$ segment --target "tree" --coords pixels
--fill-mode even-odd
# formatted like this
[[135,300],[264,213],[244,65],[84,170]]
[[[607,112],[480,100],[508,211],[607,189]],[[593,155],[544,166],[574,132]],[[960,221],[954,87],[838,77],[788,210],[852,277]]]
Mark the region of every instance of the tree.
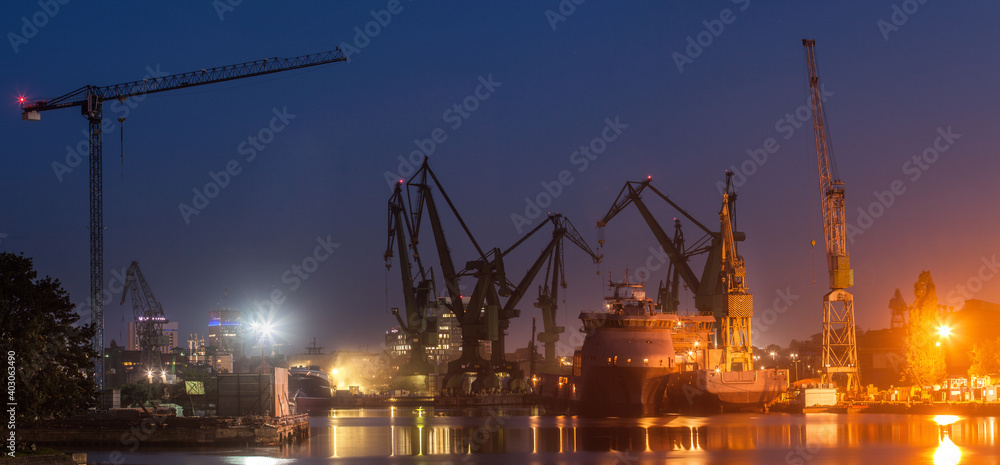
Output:
[[1000,338],[996,338],[998,339],[982,341],[974,345],[971,353],[972,363],[968,371],[969,376],[978,377],[988,375],[995,375],[1000,373]]
[[64,416],[85,410],[97,404],[97,395],[93,378],[93,359],[97,356],[90,343],[95,333],[94,324],[78,325],[80,316],[73,311],[75,306],[58,280],[47,277],[38,280],[31,258],[4,252],[0,256],[0,339],[7,354],[9,363],[12,357],[16,370],[15,391],[14,395],[18,414],[25,421]]
[[149,402],[155,400],[160,400],[163,398],[164,390],[163,384],[157,383],[152,384],[145,379],[141,379],[138,382],[122,385],[120,394],[122,407],[143,407]]
[[905,360],[904,375],[910,382],[922,386],[930,385],[943,379],[946,373],[944,354],[938,342],[936,329],[939,323],[939,308],[936,289],[929,271],[922,271],[919,276],[914,286],[914,302],[909,308],[909,320],[906,326]]

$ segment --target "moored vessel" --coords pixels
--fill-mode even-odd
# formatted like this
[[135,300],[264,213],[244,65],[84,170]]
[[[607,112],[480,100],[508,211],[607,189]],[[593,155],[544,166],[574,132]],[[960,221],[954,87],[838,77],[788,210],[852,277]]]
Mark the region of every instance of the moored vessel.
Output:
[[327,373],[320,370],[318,366],[310,366],[308,367],[293,367],[288,370],[288,399],[295,402],[297,413],[304,413],[317,410],[330,409],[333,400],[330,377]]

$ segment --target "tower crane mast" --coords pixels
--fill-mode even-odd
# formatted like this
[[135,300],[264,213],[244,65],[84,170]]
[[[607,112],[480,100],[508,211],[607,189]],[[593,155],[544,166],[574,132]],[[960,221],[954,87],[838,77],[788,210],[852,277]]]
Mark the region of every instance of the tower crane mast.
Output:
[[835,377],[841,379],[847,392],[852,394],[859,388],[859,381],[853,297],[846,289],[853,286],[853,271],[850,266],[845,230],[845,184],[838,177],[832,159],[833,155],[825,126],[826,121],[822,105],[822,97],[815,55],[815,40],[803,39],[806,55],[812,109],[823,222],[830,287],[830,292],[824,295],[822,365],[824,382],[833,382]]
[[40,121],[40,112],[73,107],[80,107],[82,115],[89,121],[89,132],[90,268],[90,296],[91,318],[96,330],[92,344],[97,356],[95,360],[95,384],[98,391],[103,392],[105,376],[103,350],[104,339],[103,288],[103,222],[102,135],[103,102],[107,100],[122,100],[136,96],[234,80],[337,62],[346,61],[346,56],[337,48],[329,51],[290,58],[272,58],[129,82],[107,86],[86,85],[55,98],[32,100],[21,97],[20,101],[23,121]]

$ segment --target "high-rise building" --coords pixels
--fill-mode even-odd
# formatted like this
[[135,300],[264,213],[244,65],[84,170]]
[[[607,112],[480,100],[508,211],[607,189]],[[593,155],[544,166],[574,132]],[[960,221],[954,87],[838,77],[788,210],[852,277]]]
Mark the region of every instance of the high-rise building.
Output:
[[[177,322],[169,322],[162,325],[161,330],[163,335],[168,337],[169,345],[160,347],[159,351],[163,353],[169,353],[172,348],[179,346],[179,326]],[[134,321],[127,322],[127,344],[124,350],[140,350],[139,343],[136,331],[136,325]]]
[[[429,361],[434,364],[442,364],[458,358],[461,353],[462,334],[461,327],[455,315],[443,305],[433,306],[427,308],[429,316],[437,318],[438,345],[425,347]],[[394,356],[408,356],[411,348],[410,343],[404,331],[396,325],[386,332],[385,339],[386,349]]]
[[234,310],[225,310],[209,311],[209,322],[207,347],[216,347],[217,350],[236,355],[242,354],[242,341],[241,337],[242,323],[242,312]]

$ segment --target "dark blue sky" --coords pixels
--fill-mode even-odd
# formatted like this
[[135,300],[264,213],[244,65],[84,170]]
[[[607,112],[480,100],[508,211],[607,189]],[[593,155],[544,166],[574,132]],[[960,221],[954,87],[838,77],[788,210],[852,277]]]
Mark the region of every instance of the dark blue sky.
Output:
[[[970,296],[1000,302],[992,259],[1000,247],[996,211],[998,160],[998,9],[993,2],[927,2],[884,35],[878,23],[893,24],[894,7],[911,11],[916,2],[583,2],[553,28],[545,11],[559,12],[560,2],[403,2],[400,12],[346,63],[154,95],[132,103],[125,126],[125,167],[122,175],[117,112],[105,110],[115,129],[104,136],[105,279],[110,288],[132,260],[138,260],[170,319],[179,321],[182,333],[207,332],[207,314],[228,296],[230,306],[247,311],[278,289],[288,298],[278,309],[288,343],[299,348],[312,336],[329,347],[376,349],[393,320],[386,306],[400,306],[398,267],[385,272],[386,203],[391,192],[384,177],[438,127],[447,138],[430,155],[433,167],[484,246],[506,246],[520,238],[511,215],[525,215],[525,198],[535,198],[566,169],[573,177],[547,210],[563,212],[596,247],[595,221],[606,212],[624,182],[653,175],[655,184],[704,223],[715,227],[721,200],[716,185],[733,164],[753,168],[739,188],[738,225],[748,235],[741,247],[760,316],[784,293],[793,294],[791,307],[759,329],[755,344],[782,343],[820,331],[826,281],[811,121],[775,125],[808,99],[802,38],[816,38],[821,77],[831,95],[825,104],[840,175],[847,182],[848,221],[863,228],[849,247],[855,268],[856,322],[863,328],[884,328],[889,322],[888,300],[897,287],[912,301],[912,285],[921,269],[931,269],[944,301],[959,303],[958,286],[971,286]],[[0,249],[32,256],[39,272],[60,278],[76,303],[88,300],[88,193],[86,161],[59,178],[54,169],[83,138],[86,122],[75,109],[43,113],[41,122],[23,122],[15,99],[53,97],[86,84],[106,85],[143,78],[152,69],[175,73],[277,56],[296,56],[350,43],[387,1],[270,3],[244,2],[222,15],[207,1],[132,4],[68,2],[51,16],[35,1],[3,2],[3,28],[7,38],[0,81],[7,103],[2,130]],[[645,264],[655,239],[631,209],[608,226],[603,274]],[[572,270],[560,319],[574,332],[577,312],[601,305],[602,286],[589,259],[570,249],[565,258]],[[186,222],[179,209],[233,160],[240,168],[220,193]],[[314,254],[318,237],[340,245],[297,288],[282,275]],[[609,118],[627,125],[586,168],[572,152],[601,136]],[[252,160],[239,147],[270,124],[276,110],[294,116]],[[459,125],[450,110],[491,77],[498,84]],[[120,339],[132,306],[119,306],[117,293],[106,307],[107,339]],[[679,71],[676,59],[708,27],[720,33]],[[540,236],[507,262],[518,278],[544,244]],[[858,215],[895,182],[900,193],[869,222]],[[512,323],[510,346],[522,346],[529,339],[530,317]],[[458,262],[472,258],[454,223],[448,223]],[[913,163],[948,127],[955,136],[940,138],[934,163]],[[779,146],[763,164],[746,160],[770,138]],[[532,290],[520,306],[524,317],[535,315]],[[815,286],[809,240],[818,241]],[[22,16],[45,25],[24,31]],[[656,205],[663,224],[676,215]],[[689,241],[698,237],[692,225],[685,222]],[[427,234],[424,255],[434,254]]]

